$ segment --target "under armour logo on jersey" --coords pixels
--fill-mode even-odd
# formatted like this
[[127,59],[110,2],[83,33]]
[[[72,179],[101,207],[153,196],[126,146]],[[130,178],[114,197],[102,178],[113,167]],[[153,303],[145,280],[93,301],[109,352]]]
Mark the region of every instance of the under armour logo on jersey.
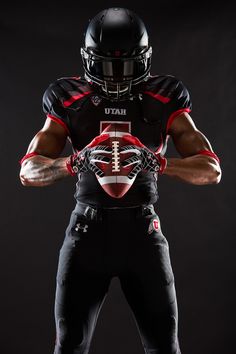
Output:
[[82,230],[82,232],[87,232],[88,226],[87,224],[77,223],[75,227],[75,231],[78,232],[80,230]]
[[120,115],[126,115],[126,109],[120,108],[105,108],[105,114]]
[[92,102],[95,106],[98,106],[102,100],[102,98],[96,95],[97,96],[91,96],[91,98],[90,98]]
[[139,100],[142,101],[143,99],[143,94],[140,93],[139,96]]

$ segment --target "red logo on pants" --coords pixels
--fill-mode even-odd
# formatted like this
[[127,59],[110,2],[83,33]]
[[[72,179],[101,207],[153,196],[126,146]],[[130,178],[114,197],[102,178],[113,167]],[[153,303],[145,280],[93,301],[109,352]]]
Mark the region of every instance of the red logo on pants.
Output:
[[157,231],[159,228],[159,223],[158,219],[155,219],[151,221],[149,225],[148,232],[150,235],[153,231]]
[[159,226],[158,224],[158,220],[156,219],[154,219],[153,222],[153,228],[156,230],[158,230]]

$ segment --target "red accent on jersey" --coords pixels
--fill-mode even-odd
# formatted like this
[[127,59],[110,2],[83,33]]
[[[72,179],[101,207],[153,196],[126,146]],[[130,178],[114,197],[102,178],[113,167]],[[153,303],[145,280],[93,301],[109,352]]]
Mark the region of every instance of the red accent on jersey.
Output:
[[165,97],[159,94],[156,94],[150,91],[145,91],[144,94],[147,94],[160,101],[165,104],[169,102],[170,100],[170,98],[169,97]]
[[33,152],[29,153],[24,156],[23,157],[20,161],[19,159],[19,163],[22,165],[23,162],[27,159],[34,156],[38,155],[40,154],[36,152]]
[[213,158],[219,163],[220,163],[220,159],[219,158],[214,152],[207,150],[202,150],[196,153],[199,154],[209,156]]
[[123,128],[122,131],[124,131],[128,133],[131,133],[131,122],[129,121],[123,122],[122,120],[122,124],[121,126],[121,121],[100,121],[100,134],[105,131],[105,129],[109,126],[111,125],[109,124],[119,124],[119,129]]
[[74,76],[70,78],[77,80],[80,80],[82,78],[79,76]]
[[168,134],[168,131],[175,118],[181,114],[181,113],[186,112],[188,113],[191,112],[191,109],[187,108],[183,108],[181,109],[180,109],[172,113],[168,119],[167,124],[166,130],[166,134]]
[[50,114],[47,114],[47,117],[51,119],[53,121],[61,125],[66,131],[69,136],[70,134],[69,130],[66,124],[60,119]]
[[72,96],[67,100],[63,102],[63,106],[66,107],[70,106],[74,102],[91,93],[91,91],[85,91],[87,92],[77,94],[77,95]]

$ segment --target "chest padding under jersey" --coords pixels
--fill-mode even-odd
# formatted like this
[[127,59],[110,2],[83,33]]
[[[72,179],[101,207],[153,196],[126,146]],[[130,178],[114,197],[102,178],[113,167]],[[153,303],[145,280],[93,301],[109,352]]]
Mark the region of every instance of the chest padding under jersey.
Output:
[[[47,116],[63,126],[69,135],[74,150],[80,150],[103,131],[109,122],[127,124],[129,133],[139,138],[143,144],[154,151],[165,152],[169,127],[173,117],[183,111],[191,111],[191,103],[189,94],[183,83],[171,76],[164,76],[151,77],[136,88],[136,92],[133,99],[121,101],[112,101],[101,96],[97,90],[83,79],[75,78],[63,78],[50,85],[43,96],[43,109]],[[120,199],[111,198],[100,186],[93,172],[89,171],[82,174],[77,185],[76,199],[82,202],[107,206],[128,206],[155,203],[158,197],[157,186],[157,179],[155,173],[142,171],[138,174],[132,186],[126,194]]]

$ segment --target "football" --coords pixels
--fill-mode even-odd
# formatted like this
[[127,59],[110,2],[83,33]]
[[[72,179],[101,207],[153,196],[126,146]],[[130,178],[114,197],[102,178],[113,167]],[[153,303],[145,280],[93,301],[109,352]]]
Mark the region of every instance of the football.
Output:
[[96,176],[101,186],[107,194],[114,198],[121,198],[125,195],[132,185],[135,179],[135,177],[131,179],[127,177],[134,167],[132,166],[123,167],[121,164],[122,161],[128,158],[133,154],[129,152],[120,154],[120,148],[129,144],[127,140],[123,140],[123,136],[131,136],[130,131],[130,123],[126,122],[119,122],[114,123],[110,122],[101,122],[101,138],[104,134],[108,135],[108,138],[102,142],[102,145],[107,145],[112,149],[111,156],[111,160],[108,164],[101,162],[97,162],[96,164],[104,173],[103,177]]

